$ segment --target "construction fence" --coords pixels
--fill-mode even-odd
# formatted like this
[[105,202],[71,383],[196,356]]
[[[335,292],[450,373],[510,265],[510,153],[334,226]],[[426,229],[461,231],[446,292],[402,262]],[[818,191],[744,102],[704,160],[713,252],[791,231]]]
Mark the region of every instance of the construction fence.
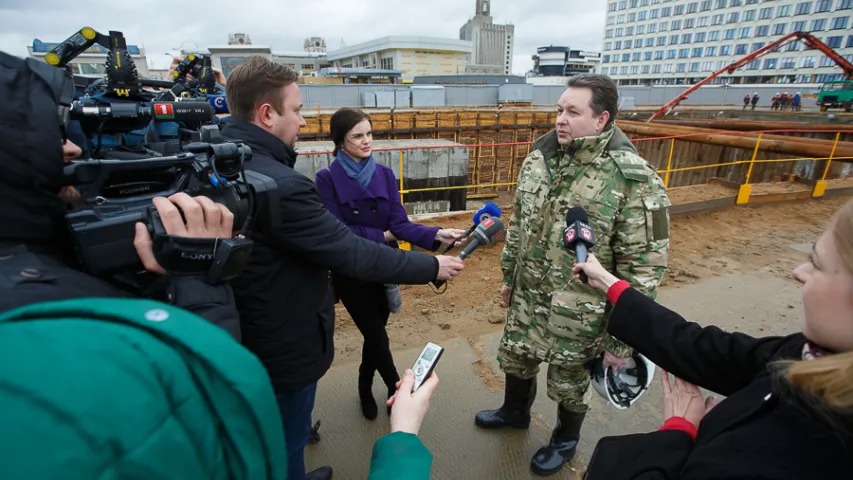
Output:
[[[842,182],[850,175],[853,165],[853,142],[844,141],[853,131],[801,130],[771,130],[736,132],[724,132],[729,135],[742,137],[738,145],[716,145],[704,143],[708,136],[707,132],[685,133],[654,137],[631,135],[631,140],[641,154],[656,170],[670,191],[679,187],[716,183],[731,190],[736,204],[750,204],[754,185],[785,181],[791,185],[779,199],[820,198],[835,186],[853,195],[853,182]],[[538,135],[547,131],[549,127],[542,127],[542,131],[528,127],[528,131],[512,130],[485,130],[437,132],[438,138],[444,138],[467,148],[469,155],[467,184],[422,188],[412,188],[401,175],[399,179],[400,200],[405,202],[407,195],[427,192],[464,190],[468,199],[495,198],[507,193],[511,197],[521,164],[532,148],[532,142]],[[830,137],[827,141],[831,146],[825,156],[793,156],[764,149],[779,135],[821,135]],[[399,151],[399,172],[405,171],[404,165],[412,151],[438,147],[409,146],[384,149]],[[807,146],[822,146],[824,140],[806,138]],[[541,119],[531,117],[529,125]],[[332,153],[317,151],[304,154]]]
[[[506,103],[523,103],[535,106],[554,106],[565,89],[565,85],[536,85],[524,84],[490,85],[407,85],[400,84],[315,85],[300,85],[303,106],[309,109],[335,109],[343,107],[382,108],[404,108],[493,106]],[[760,98],[759,107],[768,107],[774,94],[785,92],[792,94],[800,92],[804,99],[803,106],[814,106],[820,84],[774,84],[770,85],[704,85],[683,100],[682,105],[726,106],[742,105],[744,96],[758,93]],[[620,109],[629,110],[635,106],[662,105],[673,99],[684,91],[688,86],[682,85],[666,86],[619,86]]]

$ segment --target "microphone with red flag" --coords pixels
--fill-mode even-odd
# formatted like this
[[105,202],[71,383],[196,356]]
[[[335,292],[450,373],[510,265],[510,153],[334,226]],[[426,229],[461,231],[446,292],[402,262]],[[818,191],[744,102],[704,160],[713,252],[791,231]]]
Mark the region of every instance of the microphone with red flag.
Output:
[[[473,231],[472,239],[470,242],[457,257],[462,260],[466,259],[475,250],[481,246],[487,246],[493,244],[495,240],[503,234],[504,228],[503,222],[497,217],[489,217],[482,220]],[[443,293],[436,290],[446,283],[442,280],[437,280],[431,283],[437,288],[433,289],[438,293]]]
[[[579,206],[570,208],[566,216],[566,228],[564,232],[564,247],[573,249],[575,250],[578,263],[583,263],[587,261],[587,250],[595,245],[595,237],[593,229],[589,224],[589,220],[588,215],[584,208]],[[580,271],[580,278],[582,282],[588,283],[588,279],[584,271]]]

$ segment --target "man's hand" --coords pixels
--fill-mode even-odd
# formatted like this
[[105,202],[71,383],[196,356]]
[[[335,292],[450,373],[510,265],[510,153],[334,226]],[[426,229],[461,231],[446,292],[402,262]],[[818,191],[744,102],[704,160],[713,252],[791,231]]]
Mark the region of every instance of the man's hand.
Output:
[[[211,67],[213,71],[216,78],[216,82],[224,87],[226,86],[226,79],[222,70],[216,67]],[[179,64],[183,61],[184,57],[173,56],[173,59],[170,65],[169,70],[170,72],[176,69]],[[191,72],[187,72],[187,79],[193,79],[194,77]]]
[[618,357],[609,352],[604,352],[604,356],[602,364],[603,369],[605,370],[609,367],[611,367],[615,370],[621,369],[627,362],[627,359],[625,358]]
[[706,412],[706,404],[698,387],[675,376],[675,380],[674,389],[670,384],[668,372],[664,371],[662,377],[662,384],[664,396],[664,419],[665,421],[674,416],[684,418],[698,428],[700,423]]
[[429,408],[429,400],[439,383],[437,375],[433,372],[429,378],[421,385],[416,392],[412,393],[414,382],[414,373],[407,369],[401,381],[397,382],[398,391],[386,402],[386,406],[393,406],[390,420],[392,433],[397,432],[403,432],[417,435],[423,420]]
[[449,245],[454,244],[454,246],[460,246],[468,240],[467,238],[461,241],[457,241],[458,238],[466,232],[464,230],[456,229],[440,229],[436,235],[435,240],[440,242],[445,245]]
[[512,289],[509,285],[502,284],[500,290],[501,306],[505,307],[509,307],[509,302]]
[[[165,229],[169,235],[191,238],[231,238],[233,234],[233,224],[234,216],[225,206],[215,203],[205,196],[191,197],[181,191],[168,198],[155,197],[153,201]],[[153,273],[162,274],[168,274],[157,261],[153,252],[153,242],[150,234],[144,224],[137,222],[134,246],[145,269]],[[182,210],[186,221],[180,216]]]
[[448,281],[459,275],[464,266],[463,261],[459,258],[447,256],[436,256],[439,263],[439,272],[436,280],[441,280]]

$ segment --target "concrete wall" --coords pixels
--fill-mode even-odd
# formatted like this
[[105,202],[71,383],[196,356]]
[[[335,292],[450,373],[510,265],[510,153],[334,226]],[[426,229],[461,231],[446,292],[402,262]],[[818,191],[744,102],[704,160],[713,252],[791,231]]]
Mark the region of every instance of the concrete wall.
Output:
[[[467,184],[469,152],[466,146],[448,140],[436,139],[422,140],[377,140],[373,142],[374,149],[390,149],[373,152],[376,162],[392,169],[396,178],[400,178],[400,152],[403,148],[403,177],[405,189],[435,188],[450,186],[463,186]],[[438,211],[450,211],[465,210],[467,190],[463,188],[411,193],[404,196],[404,205],[410,213],[430,213]],[[334,147],[332,142],[297,142],[296,149],[300,154],[293,168],[314,181],[318,170],[328,167],[335,158],[330,154]],[[408,147],[422,147],[416,150],[404,150]]]
[[[778,84],[776,85],[733,85],[726,88],[719,86],[704,86],[691,94],[682,104],[687,105],[740,105],[745,94],[759,92],[761,106],[768,106],[774,94],[783,92],[807,94],[816,94],[820,85],[808,84]],[[362,105],[362,93],[395,90],[411,91],[411,85],[300,85],[303,103],[306,108],[338,108],[346,106],[357,107]],[[499,85],[444,85],[444,102],[430,101],[438,105],[454,106],[497,105],[499,101]],[[633,98],[633,105],[662,105],[690,87],[680,86],[660,86],[653,87],[631,86],[621,86],[619,89],[621,105],[630,105],[628,98]],[[538,106],[550,106],[555,104],[565,89],[564,85],[532,85],[532,104]],[[814,106],[815,98],[804,97],[804,106]],[[405,95],[397,96],[396,107],[402,108],[400,101]]]

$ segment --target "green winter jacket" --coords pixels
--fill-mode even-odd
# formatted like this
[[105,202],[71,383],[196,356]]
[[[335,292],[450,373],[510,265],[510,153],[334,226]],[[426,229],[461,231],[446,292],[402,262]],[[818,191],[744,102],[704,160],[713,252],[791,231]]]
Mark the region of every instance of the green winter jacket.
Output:
[[261,363],[220,328],[187,311],[149,300],[91,298],[31,305],[0,314],[0,480],[75,480],[138,479],[143,480],[282,479],[286,478],[286,451],[281,423],[270,381]]
[[396,431],[377,440],[374,445],[370,471],[368,480],[430,480],[431,468],[433,456],[416,435]]

